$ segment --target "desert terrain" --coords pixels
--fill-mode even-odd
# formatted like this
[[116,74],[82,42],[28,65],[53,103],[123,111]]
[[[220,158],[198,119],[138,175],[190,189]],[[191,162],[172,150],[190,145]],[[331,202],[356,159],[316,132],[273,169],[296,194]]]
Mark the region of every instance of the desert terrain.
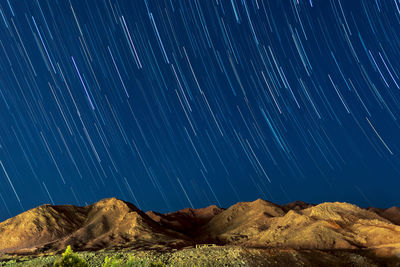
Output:
[[114,198],[108,198],[84,207],[79,207],[70,205],[54,206],[46,204],[27,211],[0,223],[0,266],[51,266],[68,245],[92,266],[101,266],[106,256],[119,255],[120,259],[132,256],[150,262],[157,261],[166,266],[400,266],[400,209],[396,207],[385,209],[372,208],[364,209],[351,204],[337,202],[314,205],[301,202],[279,205],[260,199],[250,202],[240,202],[226,209],[215,206],[197,209],[188,208],[165,214],[154,212],[143,212],[130,203]]

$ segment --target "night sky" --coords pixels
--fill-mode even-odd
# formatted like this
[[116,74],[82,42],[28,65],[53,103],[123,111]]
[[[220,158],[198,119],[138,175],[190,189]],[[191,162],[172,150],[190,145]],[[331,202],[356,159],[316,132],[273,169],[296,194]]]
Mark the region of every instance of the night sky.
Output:
[[300,200],[307,202],[344,201],[363,206],[389,207],[400,204],[400,124],[400,1],[396,0],[169,0],[160,1],[146,0],[124,1],[108,0],[0,0],[0,220],[45,203],[86,205],[107,197],[115,197],[131,202],[143,210],[166,212],[188,207],[200,208],[213,204],[226,207],[239,201],[249,201],[261,198],[280,204]]

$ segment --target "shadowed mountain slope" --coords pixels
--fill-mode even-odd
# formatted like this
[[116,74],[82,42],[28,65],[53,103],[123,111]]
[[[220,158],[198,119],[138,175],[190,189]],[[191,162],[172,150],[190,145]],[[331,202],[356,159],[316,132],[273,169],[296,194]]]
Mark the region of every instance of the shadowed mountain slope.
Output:
[[162,226],[181,232],[189,236],[193,236],[196,232],[198,228],[210,221],[214,216],[225,210],[214,205],[208,206],[210,207],[196,209],[188,208],[165,214],[162,214],[151,211],[146,213],[147,215]]
[[400,225],[400,208],[398,207],[392,207],[387,209],[369,208],[368,210],[372,211],[376,213],[383,218],[384,218],[390,221],[395,224]]

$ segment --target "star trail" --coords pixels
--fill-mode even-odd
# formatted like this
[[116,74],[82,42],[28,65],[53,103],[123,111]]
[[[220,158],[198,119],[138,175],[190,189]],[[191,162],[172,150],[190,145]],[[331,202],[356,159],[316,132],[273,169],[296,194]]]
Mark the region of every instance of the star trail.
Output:
[[400,0],[206,0],[141,0],[127,1],[105,0],[35,0],[29,1],[1,0],[0,7],[0,219],[4,219],[44,203],[84,205],[106,197],[114,196],[131,202],[143,210],[170,211],[186,207],[202,207],[213,204],[227,206],[233,203],[261,198],[279,203],[301,200],[306,202],[347,201],[363,206],[399,206],[398,191],[400,184],[399,131],[400,105]]

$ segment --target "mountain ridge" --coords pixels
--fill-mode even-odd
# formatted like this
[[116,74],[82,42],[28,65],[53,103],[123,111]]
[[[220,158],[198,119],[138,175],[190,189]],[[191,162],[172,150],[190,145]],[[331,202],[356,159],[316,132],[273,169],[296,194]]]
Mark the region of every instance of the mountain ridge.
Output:
[[29,210],[0,223],[0,253],[34,253],[63,250],[68,244],[77,250],[95,250],[126,247],[132,247],[148,249],[156,248],[173,249],[208,243],[223,245],[234,245],[248,247],[331,250],[340,249],[368,249],[380,247],[400,249],[400,208],[394,207],[387,209],[370,208],[364,209],[352,204],[339,202],[328,202],[315,205],[299,201],[281,205],[260,199],[249,202],[239,202],[226,209],[213,205],[198,209],[188,208],[164,214],[152,211],[144,212],[132,204],[115,198],[107,198],[86,206],[61,205],[55,206],[46,204]]

